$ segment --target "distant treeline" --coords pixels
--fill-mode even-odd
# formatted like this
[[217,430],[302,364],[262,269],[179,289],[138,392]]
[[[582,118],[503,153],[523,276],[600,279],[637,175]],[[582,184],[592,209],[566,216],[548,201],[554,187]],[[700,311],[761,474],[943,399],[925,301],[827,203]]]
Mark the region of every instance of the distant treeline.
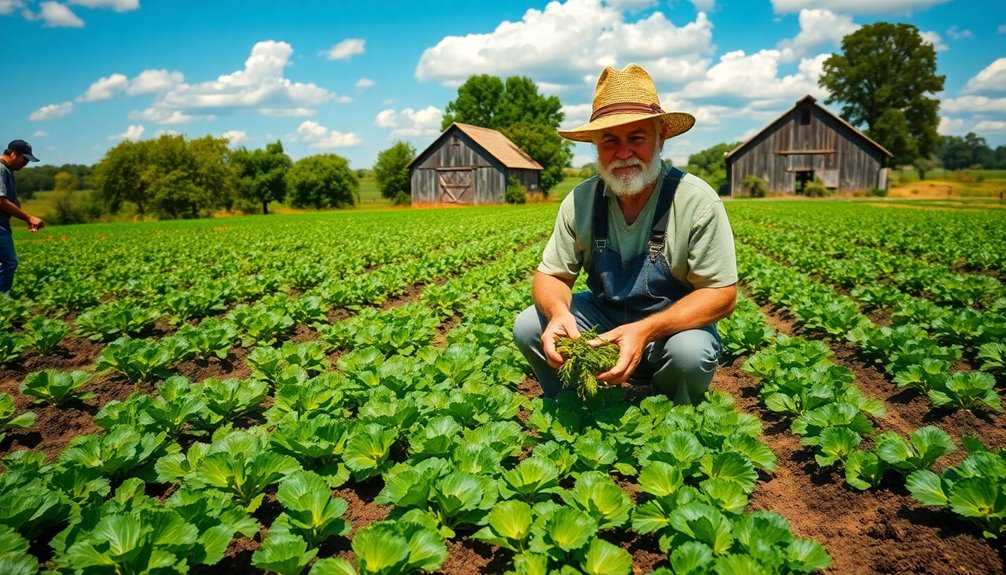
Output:
[[57,173],[64,172],[74,175],[81,189],[87,189],[92,187],[90,179],[93,170],[93,166],[74,164],[65,164],[61,166],[45,165],[34,167],[27,167],[18,172],[16,177],[18,197],[22,199],[30,199],[36,191],[48,191],[56,189],[55,181]]

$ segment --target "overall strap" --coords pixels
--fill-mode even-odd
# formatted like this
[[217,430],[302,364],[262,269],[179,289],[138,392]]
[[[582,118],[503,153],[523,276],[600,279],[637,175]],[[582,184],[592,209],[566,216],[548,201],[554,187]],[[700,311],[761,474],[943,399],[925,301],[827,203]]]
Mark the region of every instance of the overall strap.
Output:
[[657,258],[663,249],[670,212],[676,190],[680,181],[686,173],[675,167],[671,167],[663,180],[650,236],[648,243],[651,262],[655,262]]
[[598,177],[597,184],[595,190],[593,217],[593,226],[592,233],[595,248],[602,249],[606,247],[608,238],[608,203],[604,193],[605,187],[603,179]]

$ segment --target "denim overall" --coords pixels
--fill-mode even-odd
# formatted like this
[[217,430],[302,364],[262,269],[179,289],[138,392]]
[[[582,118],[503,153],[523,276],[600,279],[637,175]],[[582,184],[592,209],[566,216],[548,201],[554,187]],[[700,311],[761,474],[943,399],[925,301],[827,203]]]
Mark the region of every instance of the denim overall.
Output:
[[622,323],[635,321],[669,306],[689,293],[689,289],[672,276],[669,264],[663,252],[670,209],[679,183],[685,172],[672,167],[663,180],[649,237],[647,251],[626,262],[622,260],[620,253],[608,246],[608,199],[604,194],[603,180],[599,179],[595,193],[593,220],[593,239],[590,259],[587,266],[588,286],[608,315],[621,319]]

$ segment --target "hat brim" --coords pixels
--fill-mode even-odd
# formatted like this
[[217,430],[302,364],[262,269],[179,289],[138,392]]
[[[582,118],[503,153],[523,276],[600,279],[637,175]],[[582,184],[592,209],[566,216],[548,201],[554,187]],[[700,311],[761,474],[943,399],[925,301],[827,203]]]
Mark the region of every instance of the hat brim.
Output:
[[663,121],[663,129],[661,135],[664,140],[681,134],[691,129],[695,122],[695,118],[691,114],[680,112],[667,112],[660,114],[626,113],[606,115],[572,130],[566,131],[559,130],[557,133],[564,138],[575,141],[593,143],[598,132],[614,127],[642,120],[658,118]]
[[28,153],[22,153],[23,156],[28,159],[29,162],[36,162],[41,161],[33,155]]

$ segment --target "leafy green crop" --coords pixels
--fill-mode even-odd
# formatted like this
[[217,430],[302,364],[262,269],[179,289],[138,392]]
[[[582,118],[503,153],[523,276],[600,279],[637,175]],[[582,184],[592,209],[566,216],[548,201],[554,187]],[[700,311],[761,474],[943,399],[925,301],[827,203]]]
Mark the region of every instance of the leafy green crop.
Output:
[[558,375],[563,387],[575,390],[580,398],[585,400],[597,395],[598,382],[595,376],[606,371],[614,366],[619,356],[619,349],[617,345],[609,343],[596,347],[589,346],[587,342],[597,338],[597,329],[590,329],[581,333],[580,338],[575,340],[564,335],[556,339],[556,351],[565,359],[558,371]]
[[63,405],[73,400],[83,400],[93,398],[93,393],[82,393],[81,389],[89,383],[90,376],[87,372],[79,370],[68,372],[50,369],[28,374],[20,387],[21,393],[35,397],[41,402],[45,402],[58,406]]
[[2,442],[5,436],[7,431],[17,428],[25,429],[30,427],[34,424],[36,417],[34,412],[25,412],[20,415],[15,416],[16,410],[13,399],[9,394],[0,392],[0,442]]

